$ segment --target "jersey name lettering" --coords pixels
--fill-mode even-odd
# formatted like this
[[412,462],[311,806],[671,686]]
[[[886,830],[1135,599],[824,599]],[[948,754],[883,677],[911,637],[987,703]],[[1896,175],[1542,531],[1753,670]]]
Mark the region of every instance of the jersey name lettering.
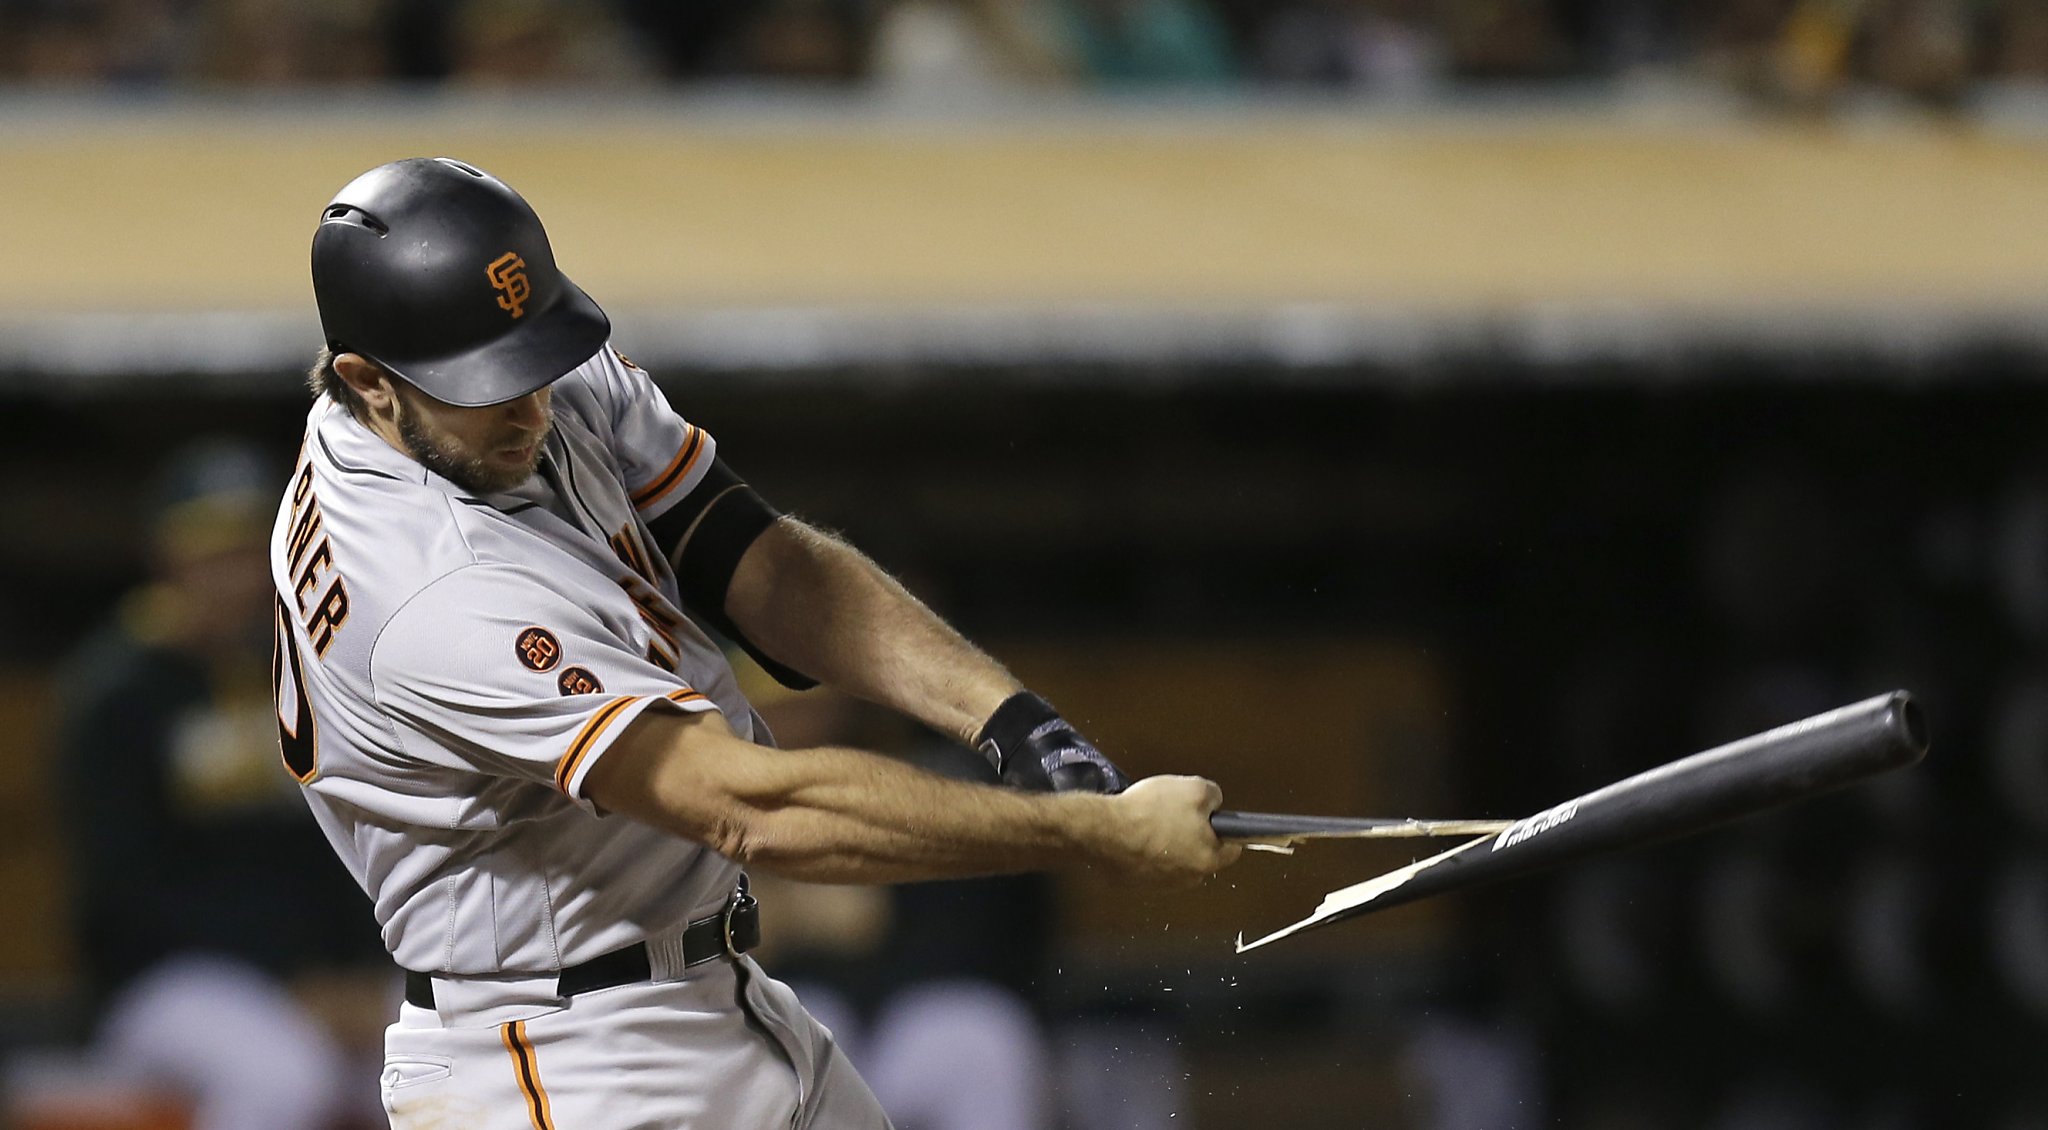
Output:
[[620,560],[651,585],[658,585],[660,581],[650,555],[641,541],[635,525],[630,524],[623,527],[609,539],[609,543]]
[[[294,579],[293,595],[301,621],[318,659],[324,658],[340,628],[348,618],[349,598],[345,580],[336,568],[330,539],[324,535],[324,517],[317,495],[312,491],[313,469],[309,462],[302,465],[292,494],[292,525],[287,541],[289,568]],[[327,586],[309,609],[308,594],[327,579]]]
[[621,561],[634,572],[617,579],[633,601],[642,619],[652,631],[647,650],[648,661],[672,672],[678,671],[681,651],[675,632],[683,622],[657,588],[655,570],[650,557],[641,544],[635,526],[628,524],[608,540]]

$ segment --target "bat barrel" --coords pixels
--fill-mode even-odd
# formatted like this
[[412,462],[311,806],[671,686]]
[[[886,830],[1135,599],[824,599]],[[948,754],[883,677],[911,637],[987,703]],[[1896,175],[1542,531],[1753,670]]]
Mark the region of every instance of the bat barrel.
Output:
[[1895,691],[1742,739],[1654,768],[1523,819],[1479,844],[1425,868],[1358,909],[1379,909],[1454,889],[1546,869],[1585,858],[1676,838],[1854,783],[1872,775],[1913,764],[1926,754],[1928,742],[1924,717],[1909,693]]

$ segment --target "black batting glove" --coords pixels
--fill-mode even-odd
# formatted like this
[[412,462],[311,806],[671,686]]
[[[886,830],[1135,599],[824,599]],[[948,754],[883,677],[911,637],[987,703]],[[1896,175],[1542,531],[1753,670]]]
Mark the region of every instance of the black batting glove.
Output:
[[1026,791],[1119,793],[1130,785],[1129,779],[1043,699],[1024,690],[1003,701],[976,738],[976,749],[990,762],[1004,785]]

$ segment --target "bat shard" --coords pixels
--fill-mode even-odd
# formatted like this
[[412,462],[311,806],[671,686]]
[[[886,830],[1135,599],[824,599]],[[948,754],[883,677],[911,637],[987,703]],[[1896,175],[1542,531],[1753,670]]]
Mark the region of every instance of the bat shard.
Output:
[[1241,933],[1236,941],[1236,953],[1244,953],[1308,929],[1381,898],[1402,886],[1424,871],[1476,847],[1492,842],[1493,835],[1470,841],[1448,850],[1326,895],[1313,914],[1298,922],[1249,943],[1244,942]]
[[1258,833],[1248,838],[1233,830],[1229,837],[1240,839],[1252,850],[1282,850],[1310,840],[1436,838],[1487,835],[1509,829],[1516,822],[1501,820],[1449,820],[1393,819],[1356,819],[1240,814],[1249,817],[1261,817],[1282,824],[1296,821],[1299,826]]
[[[1237,941],[1240,954],[1322,924],[1448,892],[1689,835],[1917,763],[1928,749],[1924,723],[1906,691],[1895,691],[1653,767],[1517,821],[1496,825],[1479,839],[1327,895],[1311,916],[1254,942]],[[1276,842],[1331,833],[1380,836],[1442,834],[1459,825],[1448,822],[1331,818],[1220,811],[1211,815],[1211,827],[1228,838]]]

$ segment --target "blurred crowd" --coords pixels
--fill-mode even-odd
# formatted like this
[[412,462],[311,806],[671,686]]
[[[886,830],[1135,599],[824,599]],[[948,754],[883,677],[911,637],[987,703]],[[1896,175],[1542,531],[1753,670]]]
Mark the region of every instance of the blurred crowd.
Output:
[[752,80],[901,88],[1083,89],[1139,85],[1345,89],[1389,97],[1438,94],[1502,84],[1697,80],[1780,104],[1810,107],[1855,92],[1887,92],[1935,105],[1953,105],[1987,83],[2032,83],[2048,77],[2048,0],[1038,0],[324,0],[0,0],[0,84],[30,89],[320,87],[382,84],[496,88],[532,85],[603,88]]

